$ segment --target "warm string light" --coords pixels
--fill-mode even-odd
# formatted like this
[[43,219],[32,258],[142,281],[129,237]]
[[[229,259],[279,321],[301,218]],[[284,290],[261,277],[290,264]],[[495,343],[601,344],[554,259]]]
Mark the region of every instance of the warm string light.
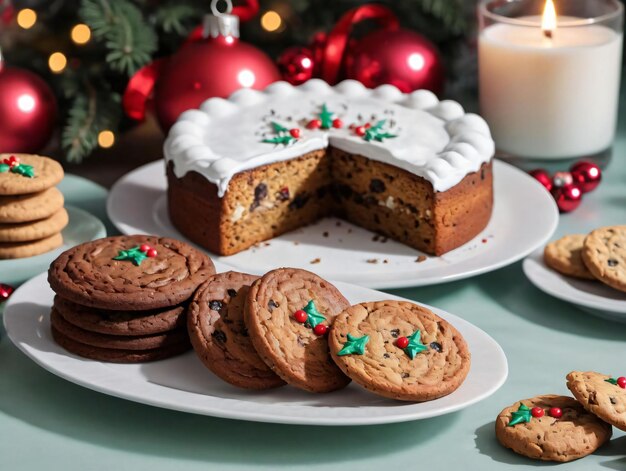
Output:
[[73,42],[79,45],[87,44],[91,38],[91,31],[89,27],[85,24],[77,24],[72,28],[71,33],[71,38]]
[[261,25],[263,29],[269,32],[274,32],[280,29],[282,25],[282,19],[278,12],[271,10],[269,10],[263,14],[261,18]]
[[109,130],[102,130],[98,135],[98,143],[101,148],[109,148],[113,146],[115,142],[115,136],[113,132]]
[[25,29],[29,29],[33,27],[37,21],[37,13],[33,10],[29,8],[25,8],[20,10],[17,15],[16,19],[17,23],[21,28]]
[[50,70],[54,73],[61,73],[66,68],[67,64],[67,59],[65,55],[61,52],[54,52],[49,56],[48,63]]

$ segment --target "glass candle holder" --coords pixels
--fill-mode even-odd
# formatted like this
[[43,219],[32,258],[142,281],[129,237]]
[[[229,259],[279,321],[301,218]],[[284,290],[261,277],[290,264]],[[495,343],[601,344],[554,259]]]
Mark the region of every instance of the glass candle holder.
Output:
[[512,160],[555,161],[569,159],[606,157],[610,152],[616,131],[622,58],[624,7],[618,0],[565,0],[552,4],[552,0],[483,0],[479,5],[479,77],[481,113],[490,125],[497,148],[498,156]]

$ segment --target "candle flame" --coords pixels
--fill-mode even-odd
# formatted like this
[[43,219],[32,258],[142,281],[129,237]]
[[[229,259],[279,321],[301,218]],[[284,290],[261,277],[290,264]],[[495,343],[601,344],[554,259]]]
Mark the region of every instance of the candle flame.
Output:
[[546,0],[545,8],[544,9],[542,19],[542,29],[546,37],[552,38],[553,33],[557,26],[557,16],[555,6],[552,0]]

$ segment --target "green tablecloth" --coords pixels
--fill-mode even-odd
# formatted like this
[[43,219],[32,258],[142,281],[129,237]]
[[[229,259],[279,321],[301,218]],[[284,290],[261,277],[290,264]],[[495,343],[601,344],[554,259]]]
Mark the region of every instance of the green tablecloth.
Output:
[[[210,418],[149,407],[96,393],[57,378],[31,362],[10,343],[5,333],[0,333],[0,470],[61,469],[65,471],[104,470],[108,471],[139,470],[275,469],[280,468],[389,470],[524,469],[543,464],[507,452],[495,440],[492,420],[503,407],[520,399],[546,393],[567,393],[564,377],[571,369],[598,370],[617,376],[626,374],[626,325],[598,319],[567,303],[548,297],[530,284],[523,275],[520,262],[500,270],[468,280],[432,287],[396,290],[396,294],[431,304],[463,317],[488,332],[503,346],[509,361],[509,380],[494,396],[466,410],[435,419],[384,426],[326,428],[262,424]],[[585,232],[604,224],[626,223],[626,110],[623,111],[614,157],[598,190],[587,196],[578,211],[561,217],[558,233]],[[611,443],[592,456],[560,467],[567,470],[626,469],[626,434],[617,430]],[[65,180],[63,188],[71,204],[82,207],[104,219],[104,189],[71,175]]]

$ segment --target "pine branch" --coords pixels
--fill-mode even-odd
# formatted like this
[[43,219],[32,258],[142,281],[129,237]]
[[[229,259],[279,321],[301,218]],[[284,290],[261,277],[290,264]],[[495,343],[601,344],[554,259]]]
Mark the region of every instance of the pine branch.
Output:
[[82,0],[79,15],[82,19],[91,29],[96,40],[102,42],[109,52],[105,58],[110,67],[115,71],[129,75],[133,74],[141,67],[150,61],[153,54],[157,48],[157,37],[154,31],[145,21],[140,10],[128,0]]
[[160,29],[169,34],[174,33],[180,36],[185,36],[190,32],[192,25],[200,23],[204,11],[200,8],[196,6],[188,4],[181,4],[170,2],[158,8],[154,16],[154,22]]
[[464,0],[418,0],[423,10],[427,13],[440,20],[449,31],[456,34],[464,32],[467,27],[464,5]]

